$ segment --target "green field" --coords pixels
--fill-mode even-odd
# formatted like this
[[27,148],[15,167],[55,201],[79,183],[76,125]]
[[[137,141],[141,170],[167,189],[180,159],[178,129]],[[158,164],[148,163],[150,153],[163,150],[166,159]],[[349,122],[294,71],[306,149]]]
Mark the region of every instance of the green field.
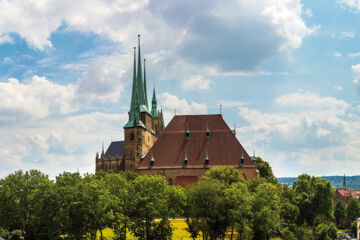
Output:
[[[171,219],[170,221],[173,228],[174,229],[172,239],[176,240],[180,240],[191,239],[190,236],[189,231],[188,233],[186,229],[187,227],[187,223],[186,225],[185,219]],[[103,235],[105,238],[106,239],[112,239],[113,235],[113,233],[111,229],[107,228],[108,229],[103,230]],[[130,234],[127,236],[129,240],[133,240],[137,239]],[[100,232],[98,232],[98,239],[100,239]],[[228,233],[229,236],[225,239],[230,239],[230,233]],[[201,236],[196,239],[202,239],[202,237]]]

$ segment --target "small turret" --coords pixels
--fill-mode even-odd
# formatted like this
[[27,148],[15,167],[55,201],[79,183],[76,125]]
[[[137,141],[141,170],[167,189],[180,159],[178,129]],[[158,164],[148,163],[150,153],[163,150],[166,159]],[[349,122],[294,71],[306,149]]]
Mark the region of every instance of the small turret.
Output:
[[209,160],[207,148],[206,149],[206,154],[205,161],[205,165],[209,165]]
[[187,166],[188,164],[187,150],[185,150],[185,155],[184,162],[184,166]]
[[152,108],[151,113],[154,118],[157,118],[158,116],[157,105],[157,101],[156,97],[155,88],[153,89],[152,104]]
[[208,122],[207,121],[206,134],[206,138],[209,139],[210,137],[210,131],[208,126]]
[[190,137],[190,133],[189,128],[187,123],[186,128],[186,134],[185,135],[186,139],[189,139]]
[[240,165],[243,165],[244,163],[244,156],[242,151],[240,161]]

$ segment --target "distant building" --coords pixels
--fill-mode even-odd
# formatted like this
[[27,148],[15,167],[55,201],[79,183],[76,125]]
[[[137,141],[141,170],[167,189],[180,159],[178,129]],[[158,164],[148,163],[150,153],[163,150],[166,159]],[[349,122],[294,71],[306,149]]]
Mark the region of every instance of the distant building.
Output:
[[346,182],[345,173],[344,176],[343,185],[335,190],[334,201],[335,205],[338,201],[343,201],[347,206],[348,201],[352,198],[356,198],[358,199],[360,195],[360,191],[353,191],[352,189],[348,189],[347,186]]
[[129,115],[129,121],[124,125],[125,141],[112,142],[106,151],[96,155],[96,172],[114,170],[133,171],[143,175],[163,175],[171,183],[183,186],[194,183],[203,177],[207,170],[216,166],[232,166],[239,170],[246,180],[257,178],[259,174],[255,161],[255,157],[250,157],[235,136],[236,132],[230,129],[220,114],[208,115],[176,115],[165,129],[162,111],[158,111],[155,90],[153,91],[152,106],[151,112],[148,107],[145,66],[144,60],[144,79],[142,74],[140,48],[140,39],[139,37],[138,52],[138,63],[136,67],[136,53],[134,49],[134,64],[132,94]]

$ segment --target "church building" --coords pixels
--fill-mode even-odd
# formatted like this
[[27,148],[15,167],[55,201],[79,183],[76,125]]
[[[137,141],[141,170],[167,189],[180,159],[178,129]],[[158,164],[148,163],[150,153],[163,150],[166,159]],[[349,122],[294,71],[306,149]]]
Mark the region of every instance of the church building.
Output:
[[142,69],[140,47],[140,34],[138,36],[137,62],[136,58],[136,48],[134,48],[134,62],[131,103],[129,112],[129,120],[124,127],[124,141],[112,142],[105,152],[103,147],[101,154],[96,153],[96,171],[108,171],[112,170],[125,171],[133,171],[141,175],[163,175],[170,183],[183,186],[194,183],[203,177],[207,170],[216,166],[232,166],[239,170],[246,180],[257,178],[259,174],[255,162],[255,157],[250,157],[235,136],[236,132],[230,129],[220,114],[196,115],[176,115],[165,128],[163,113],[157,109],[157,103],[155,89],[153,91],[151,110],[149,110],[146,82],[145,59],[144,60],[144,69]]

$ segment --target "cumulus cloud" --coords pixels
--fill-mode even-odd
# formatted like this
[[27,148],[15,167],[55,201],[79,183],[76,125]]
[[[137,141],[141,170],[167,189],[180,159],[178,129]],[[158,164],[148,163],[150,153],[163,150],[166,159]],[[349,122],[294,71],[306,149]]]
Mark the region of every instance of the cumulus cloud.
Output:
[[72,112],[78,109],[72,104],[74,98],[75,88],[72,84],[62,85],[51,82],[44,77],[34,76],[28,83],[20,83],[16,78],[11,78],[6,82],[0,82],[0,121],[13,121],[19,118],[22,119],[38,119],[47,117],[51,114],[59,113],[64,114]]
[[343,55],[339,52],[335,52],[334,55],[336,57],[341,57]]
[[[358,156],[354,159],[355,153],[349,155],[350,152],[359,152],[356,148],[356,142],[360,135],[358,130],[360,121],[358,120],[353,121],[346,118],[346,112],[350,109],[350,105],[344,101],[330,97],[322,97],[316,94],[308,93],[293,93],[277,98],[274,102],[281,107],[279,113],[272,113],[264,112],[244,106],[239,107],[239,114],[248,124],[237,129],[242,139],[245,139],[245,146],[257,148],[270,162],[274,162],[274,165],[280,175],[293,173],[294,175],[304,172],[318,174],[326,164],[330,165],[330,162],[334,162],[335,167],[327,170],[333,174],[337,171],[336,167],[341,167],[341,161],[349,161],[349,164],[354,165],[354,161],[360,160]],[[281,156],[281,160],[274,158],[274,156]],[[291,106],[291,112],[286,108]],[[296,166],[296,169],[291,169],[291,166]]]
[[[117,127],[124,125],[127,119],[127,114],[107,114],[99,112],[94,112],[87,114],[81,114],[73,116],[68,116],[55,119],[46,119],[40,120],[34,125],[24,127],[16,125],[12,126],[0,126],[0,130],[4,136],[0,140],[0,164],[4,167],[5,173],[17,169],[39,169],[48,173],[53,177],[63,171],[75,171],[80,168],[82,172],[90,171],[94,171],[94,162],[96,150],[100,151],[102,141],[107,146],[111,140],[119,140],[123,138],[123,131]],[[0,176],[4,175],[0,171]]]
[[350,10],[357,12],[359,12],[360,10],[360,1],[358,0],[341,0],[337,1],[342,7],[347,8]]
[[171,119],[175,112],[176,110],[176,114],[184,115],[189,114],[206,114],[207,112],[207,104],[205,103],[198,103],[194,101],[189,102],[185,99],[181,99],[175,95],[174,95],[170,93],[166,92],[161,95],[161,100],[163,104],[165,120],[167,122]]
[[149,0],[125,1],[111,0],[107,1],[89,0],[80,0],[74,4],[71,0],[58,1],[52,0],[31,2],[23,0],[5,0],[0,2],[0,34],[17,33],[28,42],[30,46],[42,50],[52,46],[50,35],[63,25],[72,30],[87,32],[93,32],[116,42],[121,42],[125,47],[133,44],[133,37],[139,32],[145,35],[147,40],[146,44],[157,56],[156,61],[167,60],[171,59],[175,63],[184,58],[192,64],[216,67],[223,71],[244,70],[252,70],[264,61],[278,54],[287,53],[300,46],[303,38],[311,34],[317,28],[307,26],[301,17],[302,13],[302,6],[299,0],[264,0],[253,2],[242,0],[232,0],[225,4],[218,0],[207,1],[203,0],[197,2],[197,8],[187,1],[177,0]]
[[351,67],[354,74],[355,78],[353,81],[353,83],[357,86],[359,86],[360,82],[360,64],[355,64],[357,65],[352,65],[352,67]]
[[183,90],[208,90],[213,83],[210,79],[207,79],[200,75],[194,75],[182,82],[182,86]]

